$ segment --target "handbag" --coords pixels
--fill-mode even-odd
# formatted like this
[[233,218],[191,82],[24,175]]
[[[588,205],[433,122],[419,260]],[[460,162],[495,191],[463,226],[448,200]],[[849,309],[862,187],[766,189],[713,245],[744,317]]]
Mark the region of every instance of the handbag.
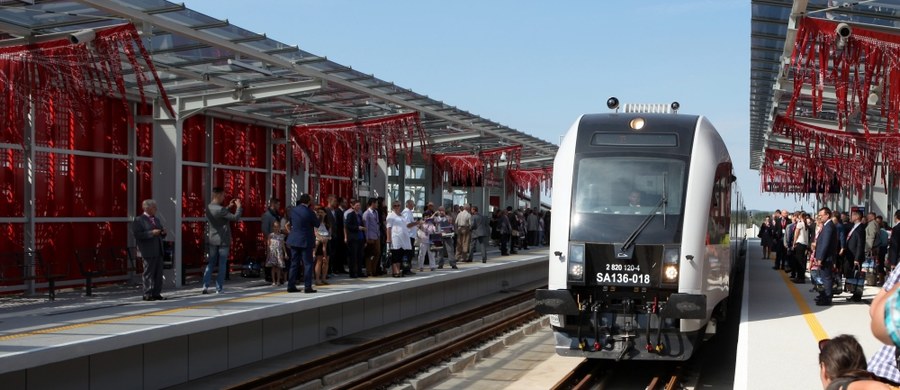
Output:
[[855,267],[850,277],[846,278],[844,286],[844,291],[856,295],[860,295],[863,293],[867,275],[860,270],[860,267]]

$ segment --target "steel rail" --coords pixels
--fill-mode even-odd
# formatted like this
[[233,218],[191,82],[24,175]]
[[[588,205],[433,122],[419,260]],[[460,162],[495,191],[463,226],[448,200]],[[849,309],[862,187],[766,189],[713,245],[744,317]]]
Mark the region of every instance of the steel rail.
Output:
[[527,301],[534,298],[533,289],[509,297],[493,303],[443,318],[385,337],[363,343],[354,348],[325,356],[261,377],[254,378],[227,388],[235,390],[262,389],[280,389],[294,386],[318,379],[338,370],[370,359],[391,351],[402,348],[409,344],[430,337],[443,330],[457,327],[477,319]]

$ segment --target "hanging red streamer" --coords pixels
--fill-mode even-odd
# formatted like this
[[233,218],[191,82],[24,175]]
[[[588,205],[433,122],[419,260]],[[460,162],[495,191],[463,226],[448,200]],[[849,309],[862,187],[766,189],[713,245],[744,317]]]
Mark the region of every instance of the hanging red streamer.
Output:
[[876,92],[881,94],[879,101],[880,115],[885,118],[888,132],[897,131],[900,112],[900,36],[853,26],[851,36],[842,39],[835,31],[838,24],[832,21],[806,17],[800,21],[791,60],[791,68],[794,79],[792,98],[786,111],[793,116],[804,85],[812,89],[812,115],[817,116],[822,110],[825,85],[833,87],[836,98],[836,110],[839,128],[845,127],[853,115],[857,115],[867,134],[869,130],[867,114],[869,93]]
[[[171,114],[175,116],[150,57],[132,23],[94,30],[95,39],[73,45],[66,36],[53,41],[0,48],[0,105],[4,111],[0,118],[0,139],[7,139],[19,143],[23,142],[21,129],[25,128],[27,116],[33,104],[36,111],[53,109],[68,112],[73,119],[76,113],[90,112],[95,97],[119,97],[127,109],[125,73],[133,74],[142,103],[146,103],[143,87],[149,83],[148,74],[152,75],[162,100]],[[126,70],[125,63],[132,68]],[[86,123],[77,123],[82,127]]]
[[499,147],[480,151],[479,154],[485,165],[490,178],[493,178],[493,172],[500,164],[505,156],[506,169],[510,169],[514,167],[518,167],[520,163],[522,150],[523,149],[522,145],[513,145],[511,146]]
[[473,185],[483,178],[484,170],[484,163],[479,156],[466,153],[450,153],[446,154],[435,154],[431,155],[433,167],[432,182],[435,187],[439,186],[446,176],[450,183],[469,183]]
[[544,192],[549,191],[552,187],[553,167],[541,167],[543,168],[521,169],[507,169],[507,180],[510,185],[507,186],[507,192],[511,194],[515,191],[519,192],[530,191],[534,188],[538,188]]
[[[876,162],[880,160],[892,171],[900,169],[900,134],[864,134],[828,129],[807,124],[782,116],[777,116],[773,124],[772,133],[791,139],[791,150],[767,149],[764,163],[760,170],[764,191],[770,191],[774,188],[781,192],[795,192],[784,190],[788,188],[795,188],[800,192],[806,192],[809,188],[803,188],[803,182],[830,183],[836,178],[841,186],[854,191],[861,197],[865,188],[873,183],[876,177]],[[885,170],[881,170],[881,182],[886,182]]]
[[411,162],[415,141],[420,145],[421,153],[425,154],[426,135],[417,112],[360,121],[296,126],[291,129],[293,160],[293,172],[300,172],[303,161],[307,161],[311,172],[321,175],[331,175],[345,177],[353,177],[355,165],[363,168],[380,157],[385,158],[389,164],[396,164],[398,151],[403,151],[407,162]]

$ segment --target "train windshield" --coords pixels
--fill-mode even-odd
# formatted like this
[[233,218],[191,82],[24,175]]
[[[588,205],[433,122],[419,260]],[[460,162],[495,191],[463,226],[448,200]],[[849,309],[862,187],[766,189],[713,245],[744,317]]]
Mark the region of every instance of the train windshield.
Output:
[[656,214],[680,214],[683,203],[686,163],[682,160],[667,158],[637,157],[596,157],[579,160],[573,210],[577,214],[626,215],[647,215],[656,210],[664,196],[668,202],[664,208],[657,209]]

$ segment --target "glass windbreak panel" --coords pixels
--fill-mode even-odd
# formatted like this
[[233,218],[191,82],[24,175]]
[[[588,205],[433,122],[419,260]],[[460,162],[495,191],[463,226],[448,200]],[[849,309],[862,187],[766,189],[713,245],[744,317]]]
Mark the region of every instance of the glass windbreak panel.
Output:
[[[644,157],[599,157],[583,159],[579,162],[573,209],[576,214],[613,214],[646,215],[654,210],[664,195],[668,201],[665,209],[667,214],[681,214],[683,192],[686,176],[685,162],[675,159]],[[656,213],[662,214],[662,209]]]

